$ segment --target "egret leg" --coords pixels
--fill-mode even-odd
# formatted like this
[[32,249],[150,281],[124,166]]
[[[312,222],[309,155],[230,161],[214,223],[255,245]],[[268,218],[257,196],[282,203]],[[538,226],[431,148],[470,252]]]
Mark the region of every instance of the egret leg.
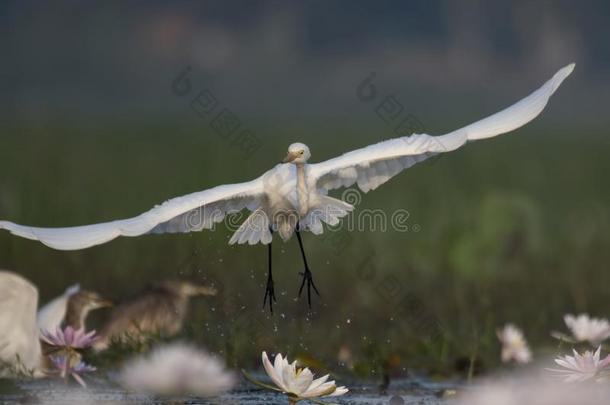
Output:
[[266,290],[264,298],[263,307],[264,308],[266,304],[267,298],[269,298],[269,304],[270,312],[273,313],[273,303],[276,302],[276,299],[274,291],[274,283],[272,275],[272,245],[271,241],[268,245],[268,274]]
[[305,268],[305,269],[301,274],[303,278],[299,291],[299,299],[304,288],[307,282],[307,289],[308,301],[309,309],[311,309],[311,287],[319,297],[320,295],[314,283],[311,271],[310,270],[307,261],[301,237],[298,226],[295,230],[299,244]]

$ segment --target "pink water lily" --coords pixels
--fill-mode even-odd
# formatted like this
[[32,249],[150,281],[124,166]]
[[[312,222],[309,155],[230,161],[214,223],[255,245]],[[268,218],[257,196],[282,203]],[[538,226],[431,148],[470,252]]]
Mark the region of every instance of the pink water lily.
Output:
[[511,324],[507,324],[501,329],[497,329],[497,335],[499,340],[502,344],[502,349],[501,358],[503,362],[515,361],[522,364],[530,362],[532,358],[532,354],[521,330]]
[[581,314],[577,316],[569,314],[564,316],[565,325],[569,328],[577,342],[587,341],[593,345],[596,346],[610,337],[610,324],[607,319],[591,317],[587,314]]
[[59,371],[62,378],[66,378],[71,375],[81,386],[86,388],[87,386],[81,375],[85,373],[96,371],[95,367],[88,365],[77,358],[69,354],[66,355],[50,356],[50,360],[55,367]]
[[132,359],[123,367],[119,378],[122,385],[132,391],[157,395],[169,396],[174,395],[195,395],[203,397],[215,396],[231,389],[235,383],[234,375],[228,370],[220,359],[192,345],[179,342],[158,347],[149,354]]
[[601,345],[594,353],[590,351],[585,351],[582,355],[573,349],[574,356],[567,355],[558,357],[554,362],[563,368],[561,369],[547,369],[563,379],[566,382],[581,382],[593,379],[597,380],[601,379],[601,374],[610,369],[610,355],[600,361]]
[[46,343],[53,346],[75,349],[85,349],[91,346],[96,339],[96,331],[86,332],[82,329],[76,330],[69,326],[68,325],[65,329],[57,328],[54,333],[47,331],[42,332],[41,335],[42,340]]

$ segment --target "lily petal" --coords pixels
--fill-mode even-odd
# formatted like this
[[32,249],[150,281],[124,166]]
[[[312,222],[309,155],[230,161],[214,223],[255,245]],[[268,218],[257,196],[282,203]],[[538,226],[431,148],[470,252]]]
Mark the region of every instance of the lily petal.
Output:
[[311,384],[313,380],[313,375],[309,369],[306,368],[297,373],[296,379],[292,381],[291,386],[291,392],[297,392],[302,393],[307,391]]
[[313,390],[319,387],[319,386],[327,381],[330,375],[328,374],[326,374],[326,375],[314,380],[310,385],[308,389],[309,390]]
[[302,395],[303,397],[310,398],[330,395],[331,394],[336,390],[336,385],[334,381],[330,381],[321,385],[315,389],[311,390],[309,390]]
[[281,379],[276,372],[268,357],[266,352],[264,351],[263,350],[262,357],[262,361],[266,372],[271,379],[275,385],[282,389],[284,389],[283,384]]
[[281,384],[279,385],[282,389],[286,390],[286,385],[283,378],[283,371],[285,366],[284,365],[285,361],[280,353],[279,353],[275,355],[274,364],[274,369],[277,376],[280,381]]
[[296,390],[294,385],[294,381],[296,378],[296,372],[290,365],[282,370],[282,380],[285,382],[286,392],[292,393],[300,397],[301,392],[300,390]]
[[329,395],[331,396],[338,396],[346,394],[348,391],[349,393],[349,389],[344,386],[341,386],[336,388],[335,392]]

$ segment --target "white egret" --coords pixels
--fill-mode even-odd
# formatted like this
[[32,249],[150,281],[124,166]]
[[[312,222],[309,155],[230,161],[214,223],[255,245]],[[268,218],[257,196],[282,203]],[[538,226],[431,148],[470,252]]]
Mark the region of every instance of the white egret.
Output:
[[42,357],[39,332],[36,322],[36,311],[38,300],[38,290],[32,283],[19,275],[8,271],[0,271],[0,377],[27,374],[42,376]]
[[574,68],[573,63],[560,70],[548,81],[533,93],[509,107],[477,122],[441,136],[418,134],[388,140],[346,153],[341,156],[319,163],[309,164],[310,150],[304,143],[290,144],[285,160],[254,180],[243,183],[220,186],[169,200],[136,217],[92,225],[62,228],[43,228],[20,225],[6,221],[0,221],[0,227],[18,236],[39,241],[52,248],[63,250],[82,249],[107,242],[119,236],[137,236],[150,233],[169,233],[198,231],[211,228],[227,214],[234,213],[246,208],[252,212],[231,238],[229,243],[267,244],[269,257],[268,279],[264,302],[269,298],[270,310],[275,299],[271,267],[271,251],[272,233],[276,231],[285,242],[296,232],[305,267],[299,293],[299,297],[306,282],[308,293],[308,302],[311,307],[311,287],[317,292],[305,255],[299,231],[308,230],[315,234],[323,233],[322,223],[334,225],[354,207],[347,203],[327,195],[331,190],[356,184],[364,193],[373,190],[400,172],[434,155],[455,150],[469,141],[488,138],[514,130],[528,123],[541,113],[551,96]]

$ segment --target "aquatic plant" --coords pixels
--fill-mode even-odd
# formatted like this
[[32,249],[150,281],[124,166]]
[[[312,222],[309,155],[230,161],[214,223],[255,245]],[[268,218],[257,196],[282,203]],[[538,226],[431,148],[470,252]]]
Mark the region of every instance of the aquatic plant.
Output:
[[87,386],[81,375],[85,373],[96,371],[96,368],[81,361],[79,357],[73,355],[68,353],[49,357],[53,365],[59,372],[62,378],[66,379],[70,376],[74,378],[82,387],[86,388]]
[[459,393],[456,405],[518,405],[525,404],[548,405],[595,405],[606,404],[610,393],[610,388],[604,384],[587,383],[575,384],[566,384],[556,380],[550,380],[542,375],[528,371],[524,373],[518,373],[511,376],[493,379],[488,379],[478,382],[472,387]]
[[156,348],[148,355],[138,357],[130,361],[125,365],[120,373],[120,382],[128,389],[133,391],[159,395],[181,395],[190,394],[206,397],[215,396],[232,388],[235,382],[234,375],[226,370],[224,366],[220,361],[209,354],[193,346],[182,343],[175,343]]
[[568,314],[564,316],[565,324],[570,330],[574,339],[578,342],[588,342],[597,347],[602,342],[610,337],[610,324],[607,319],[590,317],[588,314],[582,314],[575,316]]
[[532,355],[526,340],[525,339],[522,331],[518,328],[511,324],[507,324],[501,329],[497,330],[497,334],[498,338],[502,344],[502,349],[501,358],[503,362],[514,361],[521,364],[530,362],[532,358]]
[[610,371],[610,355],[600,361],[601,345],[595,352],[587,351],[580,355],[575,349],[572,356],[567,355],[558,357],[554,362],[563,368],[559,369],[547,369],[563,379],[567,383],[576,382],[581,382],[591,380],[602,381],[606,373]]
[[83,349],[89,348],[96,340],[96,331],[94,330],[87,333],[84,329],[80,329],[76,330],[69,326],[68,325],[65,329],[57,328],[55,332],[45,331],[41,332],[41,338],[45,343],[58,348]]
[[302,400],[307,400],[319,404],[326,404],[316,398],[339,396],[346,394],[349,390],[343,386],[336,387],[335,381],[328,381],[329,374],[314,380],[314,374],[307,368],[300,368],[296,366],[296,361],[290,364],[287,358],[278,353],[275,357],[273,366],[271,363],[266,352],[263,351],[262,356],[263,365],[266,372],[277,388],[255,380],[244,372],[247,379],[254,384],[264,388],[284,393],[288,396],[289,404],[295,404]]

